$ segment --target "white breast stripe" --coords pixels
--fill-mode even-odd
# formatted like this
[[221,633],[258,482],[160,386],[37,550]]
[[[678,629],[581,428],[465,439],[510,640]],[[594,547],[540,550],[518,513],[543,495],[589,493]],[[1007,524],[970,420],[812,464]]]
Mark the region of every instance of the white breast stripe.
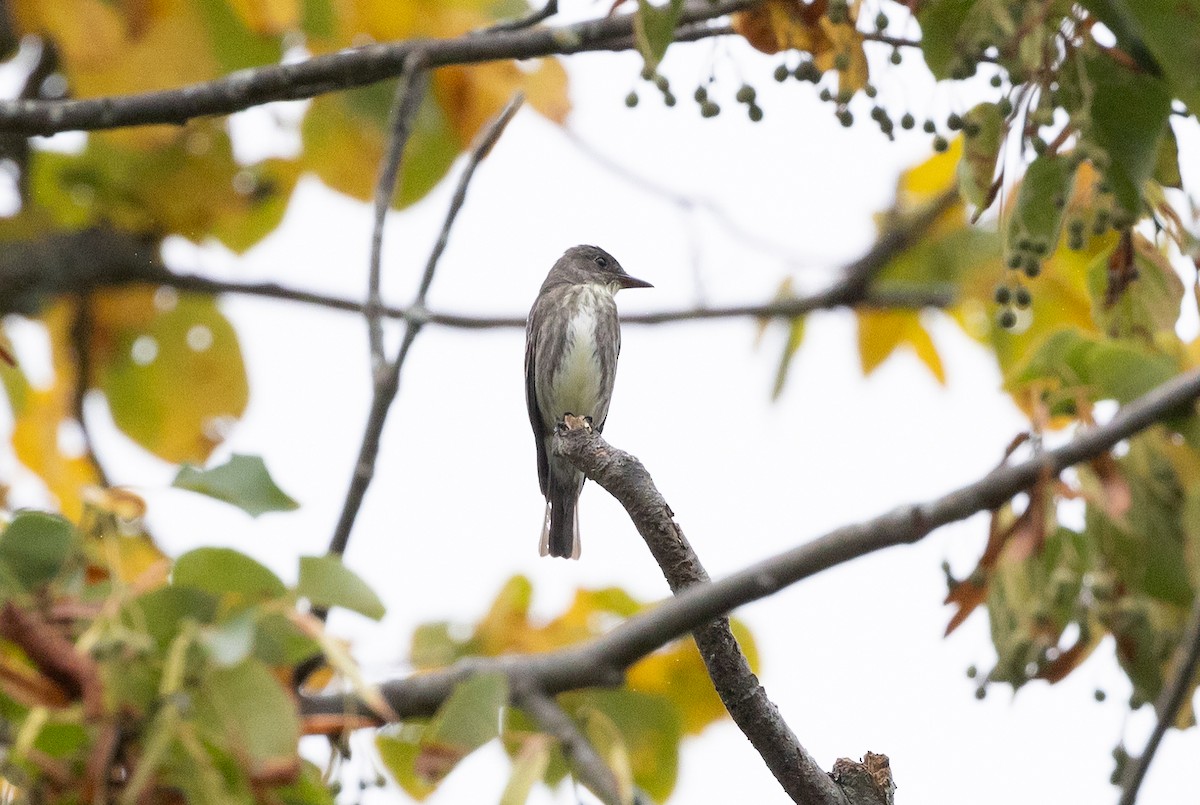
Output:
[[559,370],[554,376],[552,393],[555,410],[550,412],[556,422],[567,412],[578,416],[595,416],[599,404],[601,368],[596,353],[596,328],[595,305],[591,303],[595,294],[605,293],[606,289],[599,286],[583,286],[571,303],[573,313],[568,329],[568,344],[563,354]]

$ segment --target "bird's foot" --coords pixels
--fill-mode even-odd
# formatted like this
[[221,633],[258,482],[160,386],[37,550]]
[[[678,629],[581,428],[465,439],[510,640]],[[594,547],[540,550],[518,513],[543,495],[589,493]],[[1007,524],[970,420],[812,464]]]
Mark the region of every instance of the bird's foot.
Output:
[[561,421],[557,424],[557,428],[560,432],[564,432],[583,429],[589,432],[594,428],[591,416],[577,416],[570,413],[566,413]]

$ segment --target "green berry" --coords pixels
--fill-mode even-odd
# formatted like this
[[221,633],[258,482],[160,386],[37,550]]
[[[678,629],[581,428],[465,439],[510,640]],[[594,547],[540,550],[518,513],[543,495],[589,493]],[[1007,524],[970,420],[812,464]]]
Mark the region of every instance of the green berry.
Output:
[[946,138],[940,135],[936,135],[933,140],[933,147],[935,152],[942,153],[948,150],[949,144]]
[[837,114],[837,118],[843,127],[849,128],[853,123],[853,114],[847,109],[840,109]]
[[975,679],[978,674],[978,668],[973,664],[966,669],[966,676],[970,679]]
[[923,125],[923,130],[927,133],[932,134],[936,132],[936,125],[934,121],[930,119],[925,121]]
[[877,88],[872,84],[869,83],[865,85],[863,90],[866,97],[873,99],[877,96],[878,92]]
[[715,117],[720,114],[720,109],[719,105],[712,101],[707,101],[701,104],[701,116],[704,118],[710,118]]
[[677,104],[677,99],[675,95],[669,91],[664,94],[663,98],[664,104],[668,107],[673,107]]
[[914,128],[915,124],[915,117],[910,113],[905,113],[902,117],[900,123],[901,127],[906,130],[910,130]]
[[[998,314],[997,322],[1002,329],[1008,330],[1013,328],[1016,323],[1016,314],[1011,308],[1006,308]],[[977,698],[982,698],[982,696],[977,696]],[[982,691],[983,687],[978,690]]]
[[655,85],[660,91],[665,92],[669,89],[669,81],[665,75],[657,74],[654,78]]
[[755,104],[751,104],[748,109],[748,116],[751,122],[758,122],[762,120],[764,114],[762,108]]
[[1028,278],[1033,279],[1040,275],[1042,268],[1041,262],[1036,257],[1029,257],[1024,261],[1023,268],[1023,272]]
[[1019,308],[1023,309],[1029,307],[1032,301],[1030,291],[1026,288],[1022,286],[1017,288],[1013,296],[1014,303]]
[[871,119],[878,121],[882,119],[885,115],[885,111],[882,107],[876,106],[871,109],[870,114]]
[[902,57],[901,53],[898,49],[894,49],[890,57],[890,62],[894,65],[898,65],[902,63]]
[[827,102],[832,101],[832,93],[828,87],[824,87],[821,91],[819,95],[820,100]]
[[881,11],[876,17],[874,21],[876,30],[878,31],[882,31],[888,27],[889,20],[886,14]]
[[735,100],[740,103],[747,104],[753,103],[756,98],[756,92],[754,88],[748,84],[744,84],[736,91]]
[[1106,692],[1100,689],[1096,689],[1093,695],[1096,702],[1103,702],[1106,700],[1107,696]]
[[629,108],[634,108],[638,105],[639,97],[635,91],[630,91],[624,99],[625,106]]
[[698,86],[693,94],[694,100],[698,103],[703,103],[708,97],[707,89],[703,86]]
[[775,81],[782,82],[786,80],[789,75],[789,71],[786,66],[781,64],[775,68],[773,76]]
[[957,113],[952,113],[947,117],[946,124],[951,131],[956,131],[962,129],[963,125],[963,118]]
[[1012,293],[1010,288],[1006,285],[1001,285],[996,287],[993,298],[996,304],[1003,306],[1008,305],[1012,299]]
[[1002,80],[1001,76],[997,74],[992,76],[989,82],[992,87],[998,88],[1002,86]]

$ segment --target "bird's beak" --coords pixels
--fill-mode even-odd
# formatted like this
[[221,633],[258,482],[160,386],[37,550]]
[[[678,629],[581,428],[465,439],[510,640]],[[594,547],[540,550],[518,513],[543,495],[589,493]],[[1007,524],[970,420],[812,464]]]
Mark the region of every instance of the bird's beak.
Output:
[[623,275],[618,278],[619,286],[624,289],[635,288],[653,288],[654,286],[649,282],[627,275]]

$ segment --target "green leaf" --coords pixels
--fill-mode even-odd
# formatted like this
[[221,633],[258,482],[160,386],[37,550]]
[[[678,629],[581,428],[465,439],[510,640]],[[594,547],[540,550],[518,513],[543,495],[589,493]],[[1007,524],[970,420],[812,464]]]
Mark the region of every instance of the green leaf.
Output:
[[514,760],[510,777],[501,795],[500,805],[525,805],[534,785],[543,778],[550,761],[551,751],[550,739],[546,736],[535,734],[529,736],[522,742]]
[[300,725],[294,702],[265,664],[255,659],[250,659],[233,667],[213,669],[206,677],[201,696],[196,698],[197,708],[202,711],[201,717],[222,731],[238,751],[246,756],[254,765],[259,766],[295,756],[300,735]]
[[1135,216],[1140,215],[1142,185],[1152,175],[1170,111],[1171,93],[1164,81],[1144,72],[1135,72],[1120,65],[1106,54],[1099,54],[1085,59],[1085,70],[1092,89],[1087,136],[1107,152],[1109,163],[1104,173],[1111,186],[1115,199],[1127,212]]
[[336,36],[337,17],[332,5],[332,0],[303,0],[303,5],[301,27],[307,36],[317,39],[328,39]]
[[958,167],[958,184],[962,196],[980,212],[992,202],[991,191],[999,152],[1003,143],[1003,117],[995,103],[980,103],[963,116],[965,125],[973,131],[973,135],[964,137],[964,151]]
[[223,74],[246,68],[278,63],[283,56],[281,37],[261,35],[249,29],[236,14],[226,0],[197,0],[208,26],[214,54]]
[[[1200,112],[1200,71],[1196,67],[1200,62],[1200,2],[1196,0],[1142,0],[1119,2],[1115,1],[1107,4],[1118,7],[1122,19],[1151,53],[1170,83],[1170,93],[1184,102],[1193,114]],[[1118,44],[1125,45],[1122,37],[1118,35]],[[1108,16],[1104,22],[1111,27]],[[1138,56],[1136,49],[1131,55]]]
[[1164,356],[1151,353],[1130,343],[1106,341],[1098,343],[1085,354],[1085,373],[1089,381],[1098,391],[1096,399],[1113,399],[1122,404],[1130,402],[1175,376],[1179,370],[1174,361]]
[[100,386],[107,398],[115,424],[131,439],[158,457],[171,462],[204,461],[220,438],[220,429],[243,414],[248,398],[248,387],[240,347],[232,325],[217,308],[214,298],[182,294],[171,309],[151,311],[149,320],[136,324],[146,305],[154,305],[152,294],[130,299],[138,306],[126,316],[126,325],[112,335],[113,348],[103,366],[98,366]]
[[1087,282],[1093,306],[1093,317],[1100,329],[1111,337],[1136,339],[1152,345],[1156,334],[1165,332],[1174,333],[1184,295],[1183,283],[1167,258],[1156,247],[1135,234],[1134,251],[1135,278],[1130,281],[1112,305],[1106,306],[1109,282],[1109,254],[1100,254],[1088,268]]
[[625,743],[624,736],[610,718],[598,709],[590,709],[584,715],[584,734],[615,778],[620,802],[629,803],[634,801],[634,779],[629,750]]
[[653,73],[663,58],[668,47],[674,38],[675,32],[683,7],[683,0],[669,0],[663,7],[656,6],[647,0],[638,0],[638,6],[634,21],[635,42],[644,60],[646,72]]
[[319,643],[301,631],[295,623],[281,613],[273,612],[261,618],[257,625],[257,637],[254,648],[255,656],[272,666],[288,665],[293,666],[310,657],[317,655],[322,650]]
[[1154,180],[1165,187],[1179,189],[1183,188],[1179,164],[1178,140],[1169,122],[1164,130],[1163,137],[1160,142],[1156,157],[1153,175]]
[[417,770],[417,760],[421,752],[420,737],[424,729],[421,724],[405,724],[393,732],[381,732],[376,736],[375,745],[384,766],[404,791],[415,800],[422,801],[436,789],[437,785]]
[[300,505],[280,489],[273,481],[261,457],[235,454],[224,464],[203,471],[189,465],[182,466],[173,483],[174,487],[194,491],[239,507],[253,517],[269,512],[295,510]]
[[958,41],[960,32],[974,4],[974,0],[932,0],[922,5],[917,17],[922,32],[921,47],[927,65],[935,77],[939,80],[950,78],[952,67],[958,56]]
[[805,330],[806,318],[802,316],[791,319],[788,330],[788,336],[777,370],[772,392],[772,400],[778,399],[784,388],[792,361],[803,340]]
[[440,755],[456,755],[460,759],[484,744],[499,736],[501,711],[507,704],[509,695],[507,677],[502,674],[484,674],[475,676],[458,685],[450,696],[441,706],[422,736],[421,743],[424,751],[435,750]]
[[32,589],[48,582],[56,576],[66,560],[76,539],[76,533],[71,523],[59,516],[37,511],[22,511],[17,513],[9,525],[0,536],[0,560],[26,589]]
[[635,784],[660,803],[669,797],[676,783],[682,728],[678,712],[674,706],[660,697],[627,690],[590,690],[561,696],[560,700],[572,715],[585,723],[589,712],[598,710],[619,730],[628,751]]
[[176,561],[172,574],[172,583],[178,587],[189,587],[218,595],[232,593],[249,597],[276,598],[284,596],[287,592],[286,586],[273,572],[249,556],[230,548],[202,547],[185,553]]
[[1031,244],[1037,254],[1044,256],[1051,254],[1058,244],[1065,201],[1069,193],[1075,171],[1067,157],[1043,155],[1030,164],[1020,187],[1014,212],[1010,219],[1006,240],[1006,255],[1022,251],[1019,246],[1026,243]]
[[310,761],[303,761],[300,777],[297,781],[287,786],[276,789],[273,793],[285,805],[334,805],[335,801],[329,785],[323,780],[321,770]]
[[181,622],[186,618],[201,624],[211,623],[217,611],[217,599],[209,592],[184,586],[170,586],[160,588],[143,594],[132,600],[123,612],[122,624],[135,631],[144,633],[154,640],[161,651],[165,651],[179,632]]
[[296,590],[297,595],[307,598],[315,605],[323,607],[342,607],[376,620],[382,618],[386,610],[380,599],[361,578],[343,564],[341,558],[332,555],[314,557],[300,557],[299,580]]

